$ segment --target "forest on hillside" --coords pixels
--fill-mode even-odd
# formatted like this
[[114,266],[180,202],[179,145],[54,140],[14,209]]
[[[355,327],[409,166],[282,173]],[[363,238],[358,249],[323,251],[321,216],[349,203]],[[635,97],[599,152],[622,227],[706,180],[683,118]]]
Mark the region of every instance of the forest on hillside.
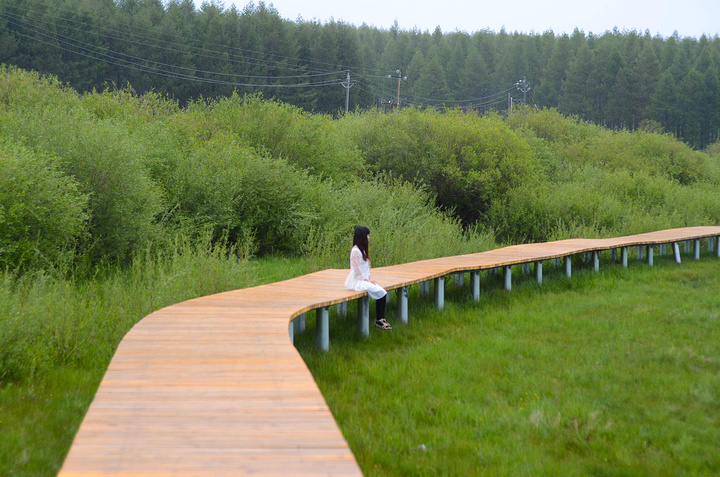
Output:
[[506,111],[512,102],[550,108],[613,129],[642,130],[669,133],[699,150],[717,141],[720,134],[720,37],[682,38],[676,35],[665,38],[635,31],[576,32],[558,35],[551,31],[527,34],[499,31],[453,32],[388,29],[342,23],[283,19],[271,5],[250,3],[242,10],[207,1],[198,11],[191,0],[0,0],[0,62],[53,75],[82,93],[131,86],[137,94],[153,91],[186,105],[198,99],[260,93],[311,112],[335,114],[344,110],[349,86],[349,110],[391,109],[401,105],[421,108]]

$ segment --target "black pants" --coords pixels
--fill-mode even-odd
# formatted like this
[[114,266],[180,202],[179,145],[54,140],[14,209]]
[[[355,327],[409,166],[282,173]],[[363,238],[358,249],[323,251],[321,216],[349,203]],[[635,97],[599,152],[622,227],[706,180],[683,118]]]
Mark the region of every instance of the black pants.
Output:
[[376,301],[376,321],[385,317],[385,310],[387,294],[381,298],[377,300]]

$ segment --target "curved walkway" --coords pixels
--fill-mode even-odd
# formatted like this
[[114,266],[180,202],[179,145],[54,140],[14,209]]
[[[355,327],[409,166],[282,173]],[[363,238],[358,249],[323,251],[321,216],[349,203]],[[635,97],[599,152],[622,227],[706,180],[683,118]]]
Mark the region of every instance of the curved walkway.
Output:
[[[366,335],[367,295],[342,289],[347,270],[330,269],[277,283],[227,292],[179,303],[148,315],[131,329],[120,344],[78,432],[59,475],[89,475],[363,475],[307,367],[292,343],[287,325],[311,309],[318,309],[318,343],[321,348],[327,346],[327,306],[361,299],[360,331]],[[671,244],[677,261],[681,260],[678,242],[694,241],[695,258],[699,258],[700,239],[707,238],[708,249],[720,253],[720,227],[691,227],[609,239],[577,239],[513,246],[480,253],[428,260],[373,269],[373,279],[388,289],[401,289],[436,278],[436,300],[441,307],[444,275],[534,263],[538,280],[542,280],[542,262],[582,253],[621,249],[622,263],[627,264],[627,247],[639,246],[638,253],[652,263],[653,246]],[[570,260],[566,260],[566,273],[570,275]],[[506,289],[512,273],[506,273]],[[473,288],[478,283],[473,272]]]

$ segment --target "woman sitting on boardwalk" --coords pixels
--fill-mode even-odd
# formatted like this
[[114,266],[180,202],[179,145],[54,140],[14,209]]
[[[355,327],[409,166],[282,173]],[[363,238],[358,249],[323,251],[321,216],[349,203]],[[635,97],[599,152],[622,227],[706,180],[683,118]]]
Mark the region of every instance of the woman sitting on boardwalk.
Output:
[[370,279],[370,260],[368,251],[370,231],[368,227],[358,225],[354,230],[353,245],[350,255],[350,272],[345,282],[345,287],[347,290],[360,291],[366,291],[370,297],[376,300],[376,315],[375,326],[384,330],[392,330],[391,326],[385,319],[386,290]]

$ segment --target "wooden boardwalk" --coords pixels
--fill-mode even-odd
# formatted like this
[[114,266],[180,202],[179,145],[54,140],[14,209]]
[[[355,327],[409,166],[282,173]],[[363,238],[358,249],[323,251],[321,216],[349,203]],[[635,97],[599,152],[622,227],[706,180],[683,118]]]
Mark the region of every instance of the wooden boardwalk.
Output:
[[[289,323],[307,311],[359,299],[367,305],[366,293],[348,292],[342,288],[348,271],[331,269],[276,283],[189,300],[152,313],[135,325],[120,343],[59,474],[65,476],[114,475],[190,476],[207,475],[363,475],[301,356],[292,344]],[[580,239],[514,246],[473,254],[435,259],[373,269],[373,279],[388,289],[400,289],[436,278],[436,298],[445,275],[532,263],[541,274],[541,261],[620,248],[622,258],[627,247],[645,247],[651,261],[653,245],[672,244],[673,252],[680,253],[676,243],[691,240],[697,255],[701,239],[707,238],[708,249],[720,253],[720,227],[691,227],[602,240]]]

